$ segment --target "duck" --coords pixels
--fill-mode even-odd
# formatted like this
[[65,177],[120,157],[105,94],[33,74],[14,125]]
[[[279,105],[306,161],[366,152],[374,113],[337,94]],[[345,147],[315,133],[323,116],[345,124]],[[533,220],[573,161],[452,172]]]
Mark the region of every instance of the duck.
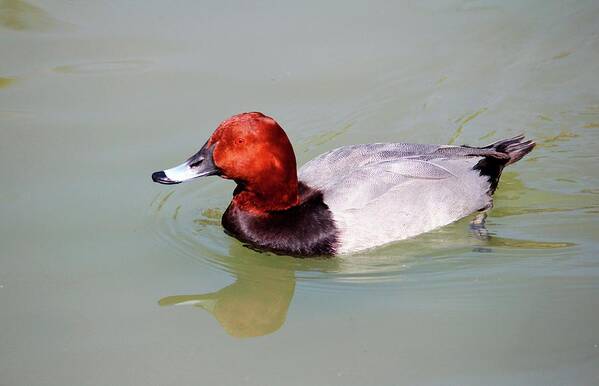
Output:
[[493,203],[493,196],[504,168],[520,160],[535,147],[535,143],[521,135],[501,140],[482,147],[446,145],[397,143],[378,143],[347,145],[326,152],[309,161],[298,170],[294,150],[286,133],[274,119],[259,112],[247,112],[232,116],[221,123],[200,149],[179,166],[152,173],[152,181],[162,184],[176,184],[205,176],[216,176],[236,182],[231,202],[222,216],[222,225],[226,233],[253,249],[298,257],[323,257],[357,253],[428,232],[474,214],[472,224],[482,226]]

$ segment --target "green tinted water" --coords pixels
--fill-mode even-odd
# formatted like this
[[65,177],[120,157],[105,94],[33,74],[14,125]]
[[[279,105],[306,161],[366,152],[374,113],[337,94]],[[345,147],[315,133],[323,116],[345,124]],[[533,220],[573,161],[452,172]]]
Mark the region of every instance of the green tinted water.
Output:
[[[432,1],[367,4],[183,3],[168,6],[162,2],[93,3],[0,0],[0,385],[168,385],[227,385],[566,384],[599,384],[599,82],[599,4],[593,1],[549,2]],[[530,156],[505,171],[487,227],[492,236],[484,241],[468,233],[468,219],[419,237],[359,255],[327,260],[303,260],[254,252],[223,233],[218,221],[231,196],[233,184],[213,177],[170,188],[151,183],[150,172],[177,164],[200,147],[220,121],[237,112],[255,110],[274,116],[291,137],[300,164],[329,149],[345,144],[389,141],[484,144],[522,131],[540,144]]]

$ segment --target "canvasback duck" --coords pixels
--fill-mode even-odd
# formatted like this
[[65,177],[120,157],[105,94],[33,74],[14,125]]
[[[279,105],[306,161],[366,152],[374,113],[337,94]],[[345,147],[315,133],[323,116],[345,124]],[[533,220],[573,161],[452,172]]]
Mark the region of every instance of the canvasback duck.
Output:
[[222,218],[222,224],[227,233],[257,249],[296,256],[321,256],[352,253],[414,236],[448,224],[477,211],[476,222],[481,224],[492,205],[492,197],[504,167],[519,160],[534,148],[535,143],[520,136],[498,141],[483,147],[392,143],[378,143],[344,146],[325,153],[308,162],[297,171],[295,154],[287,135],[275,120],[257,111],[236,115],[222,122],[199,151],[177,167],[152,173],[153,181],[163,184],[174,184],[205,176],[216,175],[236,182],[232,200]]

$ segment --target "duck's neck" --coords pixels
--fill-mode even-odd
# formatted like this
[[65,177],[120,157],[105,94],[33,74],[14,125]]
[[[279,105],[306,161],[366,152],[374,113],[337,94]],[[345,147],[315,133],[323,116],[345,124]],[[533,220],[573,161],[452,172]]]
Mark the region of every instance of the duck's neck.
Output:
[[234,192],[232,203],[240,209],[257,215],[266,214],[269,212],[286,210],[299,204],[299,198],[297,174],[294,169],[293,173],[282,176],[267,176],[255,181],[247,182],[237,181],[237,186]]

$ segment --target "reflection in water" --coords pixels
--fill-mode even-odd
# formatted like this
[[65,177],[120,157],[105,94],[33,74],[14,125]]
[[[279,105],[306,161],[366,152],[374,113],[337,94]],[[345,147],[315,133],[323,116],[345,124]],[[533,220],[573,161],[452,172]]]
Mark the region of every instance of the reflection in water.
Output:
[[453,135],[448,141],[448,145],[452,145],[455,144],[456,140],[461,136],[465,126],[471,121],[480,115],[488,110],[486,107],[484,107],[472,113],[462,115],[454,121],[458,125],[456,128]]
[[55,72],[67,74],[92,74],[115,73],[131,72],[135,73],[139,73],[149,67],[151,63],[149,61],[141,60],[119,60],[117,61],[109,61],[85,63],[69,65],[64,65],[53,68]]
[[[521,259],[524,250],[535,251],[546,254],[548,250],[564,250],[575,245],[567,242],[547,242],[504,238],[491,235],[482,239],[474,236],[467,231],[467,219],[459,223],[362,254],[345,256],[329,259],[300,259],[257,252],[246,248],[243,244],[231,239],[226,252],[207,254],[210,240],[205,238],[209,235],[227,238],[220,230],[220,209],[203,209],[200,218],[189,218],[182,209],[182,198],[171,192],[156,198],[154,203],[162,220],[179,225],[166,228],[179,234],[163,234],[178,246],[183,247],[190,256],[201,257],[213,267],[226,271],[236,278],[235,282],[215,292],[210,293],[168,296],[159,300],[160,306],[177,305],[193,305],[210,312],[229,335],[240,338],[263,336],[275,332],[283,326],[298,280],[307,286],[315,286],[320,290],[338,285],[351,286],[401,280],[408,271],[413,279],[420,272],[426,272],[426,264],[435,264],[435,272],[442,271],[447,265],[447,271],[456,273],[461,267],[469,269],[476,264],[503,264],[506,250],[518,250]],[[483,252],[487,255],[495,250],[500,251],[495,263],[478,255],[465,259],[451,259],[456,256],[465,256],[469,253]],[[193,232],[194,237],[186,237],[185,232]],[[196,244],[180,243],[185,239]]]
[[490,217],[503,217],[536,213],[566,212],[580,210],[590,210],[598,207],[597,199],[591,195],[582,192],[578,194],[574,193],[563,194],[561,193],[525,187],[524,183],[518,178],[516,173],[512,172],[505,172],[502,176],[500,186],[495,195],[495,201],[501,204],[493,207]]
[[16,80],[15,78],[1,77],[0,78],[0,89],[3,88],[7,87],[14,83]]
[[321,145],[325,144],[333,140],[338,137],[345,135],[352,127],[352,123],[345,123],[341,128],[337,129],[331,129],[324,131],[318,133],[311,136],[304,140],[301,147],[304,147],[303,153],[308,153],[312,151]]
[[[371,256],[347,256],[329,260],[330,265],[322,266],[322,260],[304,259],[292,261],[290,257],[255,254],[248,255],[248,250],[235,242],[228,256],[223,256],[223,265],[236,276],[236,282],[217,291],[203,294],[177,295],[165,297],[159,300],[160,306],[181,305],[193,305],[201,308],[212,314],[221,326],[229,335],[239,338],[258,337],[273,333],[283,327],[296,285],[295,271],[300,266],[304,274],[311,269],[324,269],[323,275],[328,273],[332,282],[336,281],[345,283],[370,282],[372,278],[385,279],[376,269],[393,269],[396,281],[400,272],[405,271],[406,264],[401,264],[396,255],[393,263],[383,257]],[[475,251],[492,252],[493,248],[501,248],[506,247],[533,250],[538,249],[542,250],[571,247],[575,244],[564,242],[543,242],[513,239],[490,236],[483,243],[479,238],[475,246],[470,243],[469,249]],[[472,264],[472,260],[461,263],[467,266]],[[349,271],[343,277],[338,274],[345,270]],[[458,267],[454,264],[450,270],[456,271]],[[415,262],[408,257],[405,261]]]
[[572,247],[576,245],[576,244],[568,242],[548,242],[528,240],[514,239],[495,237],[490,237],[488,241],[488,247],[504,247],[524,249],[552,249]]
[[579,135],[569,130],[561,130],[558,134],[550,136],[542,137],[538,142],[538,146],[541,147],[553,148],[559,146],[559,142],[564,142],[577,137]]
[[[162,298],[159,302],[160,306],[190,304],[204,309],[213,315],[228,334],[236,338],[256,337],[266,335],[277,331],[285,322],[288,309],[294,293],[296,280],[293,271],[283,267],[266,267],[259,264],[251,266],[239,259],[230,259],[229,263],[237,279],[234,283],[215,292],[205,294],[179,295]],[[241,266],[236,270],[234,261],[241,261]],[[269,256],[264,256],[267,260]]]
[[35,30],[40,31],[50,29],[60,23],[53,18],[43,9],[21,0],[0,0],[0,25],[1,25],[7,28],[19,31],[28,30]]

